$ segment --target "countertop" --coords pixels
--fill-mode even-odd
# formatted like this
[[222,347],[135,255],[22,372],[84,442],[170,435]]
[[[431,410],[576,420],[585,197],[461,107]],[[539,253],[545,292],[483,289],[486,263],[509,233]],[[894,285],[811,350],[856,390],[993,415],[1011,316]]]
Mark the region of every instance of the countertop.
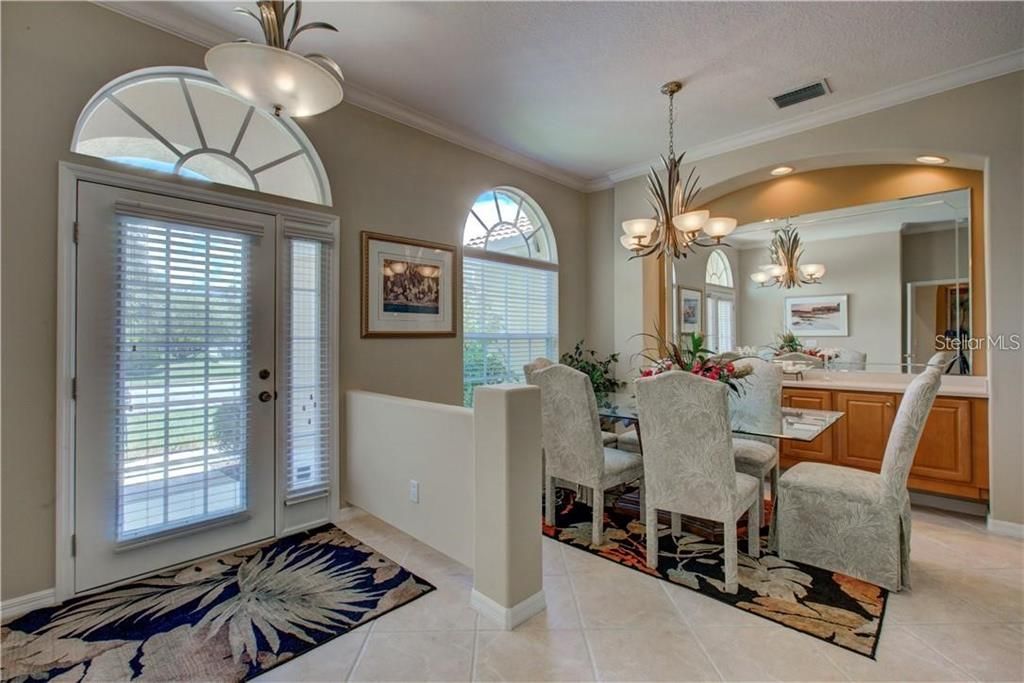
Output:
[[[821,370],[808,370],[803,373],[803,379],[784,378],[783,387],[828,390],[865,391],[903,393],[915,375],[891,373],[847,372],[829,372]],[[988,398],[988,378],[984,377],[944,375],[938,394],[942,396],[951,396],[981,398]]]

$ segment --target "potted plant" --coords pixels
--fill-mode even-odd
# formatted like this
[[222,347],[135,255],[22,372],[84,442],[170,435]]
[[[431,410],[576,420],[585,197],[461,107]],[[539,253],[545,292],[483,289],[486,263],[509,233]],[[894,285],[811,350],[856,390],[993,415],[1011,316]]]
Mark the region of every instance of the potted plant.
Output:
[[562,354],[559,359],[561,364],[571,367],[587,375],[592,383],[595,394],[603,394],[615,392],[625,384],[617,380],[611,367],[613,363],[618,362],[619,354],[613,353],[603,359],[597,356],[595,350],[585,348],[583,340],[579,340],[575,345],[573,350]]

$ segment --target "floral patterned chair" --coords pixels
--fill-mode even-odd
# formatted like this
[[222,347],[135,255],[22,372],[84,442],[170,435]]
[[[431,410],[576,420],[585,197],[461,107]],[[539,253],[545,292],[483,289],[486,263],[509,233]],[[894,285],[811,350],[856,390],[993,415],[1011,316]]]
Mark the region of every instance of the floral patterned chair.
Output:
[[[774,432],[778,433],[782,425],[782,372],[779,366],[759,358],[746,358],[736,362],[737,367],[748,366],[752,372],[740,381],[741,393],[729,392],[731,419],[734,428],[746,428],[752,431]],[[753,476],[759,480],[759,499],[764,500],[764,479],[770,476],[770,492],[773,503],[777,500],[779,473],[779,446],[778,439],[757,436],[733,437],[733,444],[737,471]],[[763,510],[759,509],[758,524],[764,523],[761,517]]]
[[[555,365],[554,362],[544,357],[538,357],[533,361],[524,365],[523,368],[524,376],[528,384],[532,384],[531,376],[534,371]],[[607,431],[601,431],[604,446],[616,447],[619,435],[613,432]]]
[[784,473],[780,479],[777,513],[773,520],[779,557],[856,577],[894,591],[910,586],[910,567],[909,562],[911,522],[907,482],[920,437],[940,384],[941,370],[931,365],[910,383],[902,398],[885,450],[880,474],[822,463],[800,463]]
[[829,369],[842,370],[860,370],[862,371],[866,369],[867,353],[853,349],[845,348],[837,348],[837,355],[829,360],[827,364]]
[[[659,509],[720,522],[724,525],[725,586],[727,592],[736,593],[738,585],[737,521],[747,510],[755,519],[760,502],[757,498],[758,484],[754,477],[736,471],[727,396],[729,390],[724,384],[680,371],[670,371],[651,377],[637,380],[636,387],[640,420],[643,428],[644,449],[643,466],[647,491],[646,508],[647,565],[656,568],[658,560],[658,532],[657,513]],[[754,524],[748,524],[749,554],[756,558],[759,554],[759,528]]]
[[640,507],[642,512],[645,505],[644,467],[641,458],[635,454],[603,446],[596,401],[590,379],[583,373],[564,365],[553,365],[531,373],[530,383],[540,387],[542,402],[542,441],[545,458],[545,518],[548,524],[554,524],[554,478],[589,487],[592,491],[593,522],[592,540],[594,547],[603,544],[604,491],[612,487],[640,480]]

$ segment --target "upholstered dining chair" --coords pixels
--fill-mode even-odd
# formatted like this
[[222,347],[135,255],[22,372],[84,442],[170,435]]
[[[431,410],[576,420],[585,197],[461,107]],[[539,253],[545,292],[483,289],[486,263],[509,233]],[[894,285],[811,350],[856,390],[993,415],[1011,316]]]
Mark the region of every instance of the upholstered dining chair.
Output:
[[867,353],[853,349],[845,348],[839,348],[836,356],[829,360],[827,365],[830,369],[843,370],[866,370]]
[[[534,371],[555,365],[554,362],[544,357],[538,357],[533,361],[524,365],[523,368],[524,376],[528,384],[532,384],[531,380],[531,376]],[[618,436],[615,432],[605,431],[601,431],[603,445],[613,447],[617,446]]]
[[799,463],[785,472],[780,479],[777,512],[773,517],[775,543],[780,557],[852,576],[895,591],[910,585],[910,548],[911,516],[907,482],[919,440],[941,382],[941,369],[930,366],[910,383],[901,400],[884,453],[880,473],[821,463]]
[[[782,370],[778,365],[758,358],[745,358],[735,362],[737,368],[750,367],[751,373],[739,381],[740,393],[729,392],[731,419],[734,427],[754,431],[778,433],[782,425]],[[763,500],[765,478],[769,476],[771,501],[776,501],[779,477],[779,439],[751,435],[732,438],[737,471],[755,477],[759,483],[758,499]],[[757,521],[761,525],[763,509],[759,509]]]
[[604,491],[613,487],[639,480],[641,515],[645,505],[645,486],[642,460],[638,455],[602,446],[596,401],[590,379],[583,373],[564,365],[553,365],[532,373],[530,382],[540,387],[542,403],[542,442],[545,458],[545,518],[548,524],[554,524],[554,478],[563,480],[591,488],[593,515],[592,541],[595,546],[603,544]]
[[796,362],[805,363],[815,369],[820,369],[824,367],[824,361],[819,357],[799,352],[789,352],[776,356],[774,360],[778,362]]
[[[761,503],[757,498],[758,486],[756,478],[736,471],[728,410],[727,386],[683,371],[671,371],[636,381],[639,416],[643,430],[644,449],[643,464],[647,497],[646,508],[647,565],[653,568],[657,566],[659,541],[657,514],[658,509],[724,523],[725,586],[728,592],[735,593],[738,586],[737,520],[748,510],[753,520]],[[756,524],[748,523],[748,552],[753,558],[759,555],[759,530]]]

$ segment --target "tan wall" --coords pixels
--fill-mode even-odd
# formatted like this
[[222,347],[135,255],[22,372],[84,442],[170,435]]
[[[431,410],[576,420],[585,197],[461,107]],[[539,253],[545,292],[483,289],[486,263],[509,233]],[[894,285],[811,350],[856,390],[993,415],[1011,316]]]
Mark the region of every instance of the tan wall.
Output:
[[[982,207],[972,206],[973,226],[984,225],[985,244],[980,254],[985,262],[984,280],[986,291],[975,299],[975,309],[985,306],[988,335],[1020,334],[1024,325],[1024,306],[1020,295],[1024,288],[1024,237],[1021,194],[1024,183],[1024,72],[1017,72],[829,125],[699,161],[697,165],[706,188],[706,202],[768,178],[768,170],[782,163],[819,168],[853,163],[866,164],[913,158],[918,154],[932,153],[965,159],[964,164],[984,171]],[[1024,352],[1008,350],[990,350],[987,361],[990,381],[991,515],[993,520],[1024,524]],[[614,328],[616,342],[622,340],[626,328],[641,329],[644,316],[633,312],[642,302],[643,278],[619,266],[626,254],[617,248],[610,263],[591,265],[592,272],[614,270],[617,307],[602,319],[587,321],[593,329]],[[615,221],[650,214],[643,206],[644,179],[634,178],[615,184]],[[800,173],[789,180],[795,185],[801,182]],[[637,302],[631,307],[619,302]],[[980,283],[972,283],[974,294]],[[975,209],[984,212],[981,220]]]
[[[55,357],[57,162],[63,160],[89,161],[67,152],[78,113],[93,93],[119,74],[148,66],[171,65],[202,67],[203,48],[87,3],[2,3],[2,11],[2,283],[2,531],[2,598],[9,598],[52,587],[54,580]],[[461,337],[432,340],[359,339],[359,231],[364,229],[457,244],[468,209],[478,194],[495,185],[512,185],[529,193],[541,206],[553,225],[560,254],[560,338],[566,346],[584,335],[586,312],[586,200],[583,194],[344,103],[336,109],[300,123],[319,152],[331,182],[335,208],[342,227],[341,328],[341,388],[369,390],[452,404],[461,404]]]

